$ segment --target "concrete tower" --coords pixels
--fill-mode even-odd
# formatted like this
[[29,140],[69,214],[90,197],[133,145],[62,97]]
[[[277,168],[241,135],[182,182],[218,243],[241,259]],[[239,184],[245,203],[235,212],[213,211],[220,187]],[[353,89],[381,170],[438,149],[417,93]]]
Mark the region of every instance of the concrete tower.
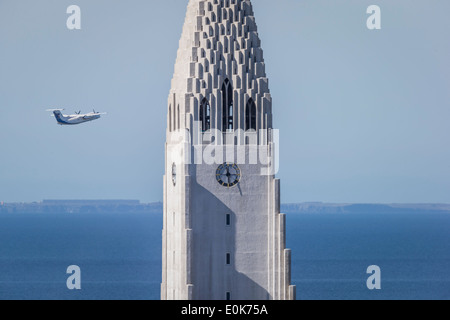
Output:
[[285,248],[285,215],[280,213],[280,181],[274,177],[277,169],[278,131],[272,128],[272,102],[265,71],[265,64],[250,0],[189,0],[168,101],[164,187],[163,260],[161,294],[162,299],[244,300],[295,299],[295,286],[290,285],[290,250]]

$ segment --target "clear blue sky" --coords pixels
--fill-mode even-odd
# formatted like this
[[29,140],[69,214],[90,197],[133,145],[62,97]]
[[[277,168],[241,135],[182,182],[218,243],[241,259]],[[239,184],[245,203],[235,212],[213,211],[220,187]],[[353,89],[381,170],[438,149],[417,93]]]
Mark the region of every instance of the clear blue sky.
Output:
[[[274,124],[281,134],[281,165],[278,177],[282,179],[282,202],[322,201],[329,202],[450,202],[450,19],[450,2],[445,0],[336,0],[252,0],[262,43],[273,100]],[[133,0],[129,1],[85,0],[0,0],[0,201],[10,202],[49,199],[138,199],[144,202],[161,201],[167,100],[179,40],[188,0]],[[98,110],[109,114],[94,122],[72,127],[59,127],[44,109],[64,106],[68,112]],[[372,4],[380,5],[382,13],[382,30],[371,31],[366,28],[366,8]],[[72,4],[81,6],[82,31],[69,31],[66,27],[66,8]]]

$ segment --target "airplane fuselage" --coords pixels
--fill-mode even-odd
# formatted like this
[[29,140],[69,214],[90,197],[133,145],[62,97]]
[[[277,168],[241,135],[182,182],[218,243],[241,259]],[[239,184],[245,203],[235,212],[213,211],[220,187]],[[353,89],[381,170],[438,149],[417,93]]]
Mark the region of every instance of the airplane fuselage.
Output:
[[81,115],[77,114],[73,115],[64,115],[59,111],[53,111],[53,113],[59,125],[75,125],[94,120],[98,119],[102,116],[96,113],[92,113]]

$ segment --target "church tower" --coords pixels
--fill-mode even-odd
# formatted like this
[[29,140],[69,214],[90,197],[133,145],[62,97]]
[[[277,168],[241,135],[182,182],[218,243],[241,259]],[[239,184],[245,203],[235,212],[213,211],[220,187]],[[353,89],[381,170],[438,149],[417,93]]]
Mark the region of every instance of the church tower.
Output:
[[285,215],[280,213],[280,181],[275,178],[278,164],[278,130],[272,128],[272,99],[270,95],[261,45],[250,0],[189,0],[168,100],[168,108],[165,155],[163,244],[161,298],[183,300],[295,300],[295,286],[291,286],[291,251],[285,248]]

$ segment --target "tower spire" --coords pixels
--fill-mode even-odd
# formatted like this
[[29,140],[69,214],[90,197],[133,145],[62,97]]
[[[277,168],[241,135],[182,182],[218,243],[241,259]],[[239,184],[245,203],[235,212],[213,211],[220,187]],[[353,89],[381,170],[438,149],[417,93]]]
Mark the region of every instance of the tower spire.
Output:
[[[209,95],[216,89],[220,89],[224,79],[229,78],[235,90],[242,90],[250,95],[255,101],[258,95],[263,98],[265,105],[271,105],[271,98],[266,75],[262,48],[250,0],[189,0],[186,16],[180,41],[171,86],[171,95],[168,99],[173,99],[173,94],[196,94]],[[271,125],[271,110],[265,110],[269,117],[269,128]],[[186,114],[192,113],[191,109],[184,109],[179,112]]]

